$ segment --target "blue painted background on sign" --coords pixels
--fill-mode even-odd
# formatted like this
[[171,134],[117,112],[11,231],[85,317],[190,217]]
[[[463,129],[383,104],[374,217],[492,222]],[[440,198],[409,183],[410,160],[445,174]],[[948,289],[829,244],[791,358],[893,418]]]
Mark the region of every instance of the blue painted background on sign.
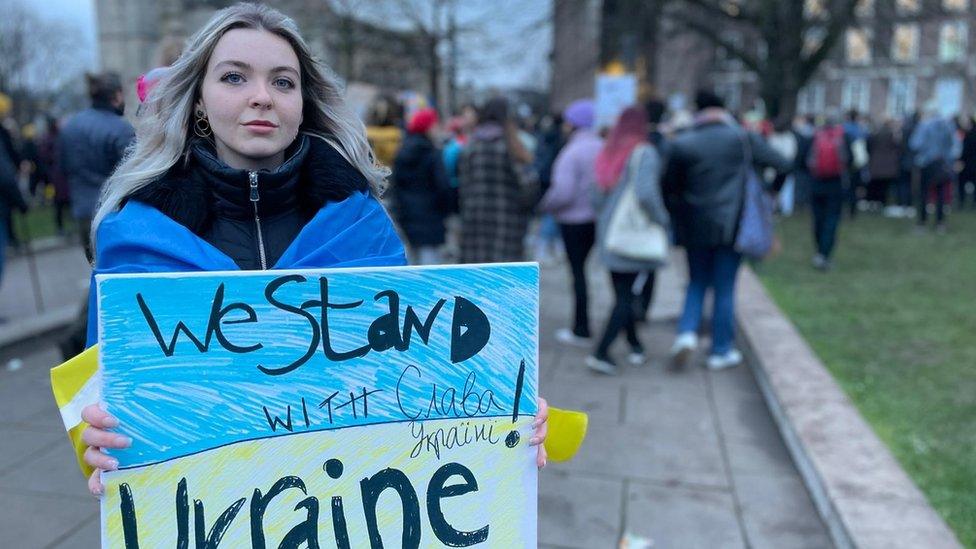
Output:
[[[111,275],[98,278],[101,356],[105,384],[103,398],[121,423],[119,431],[134,438],[130,449],[113,453],[124,467],[153,463],[240,441],[308,431],[380,423],[449,418],[512,416],[520,365],[525,365],[518,415],[535,415],[537,390],[538,269],[532,264],[467,267],[397,268],[150,275]],[[389,298],[375,295],[392,289],[399,295],[398,330],[402,330],[409,306],[422,325],[440,300],[446,300],[431,323],[427,344],[414,326],[408,350],[371,350],[364,356],[338,361],[329,360],[323,352],[321,301],[321,278],[327,280],[329,304],[347,305],[361,301],[355,308],[328,308],[328,342],[337,354],[367,346],[371,324],[390,310]],[[465,299],[485,315],[492,331],[486,345],[476,355],[455,364],[450,361],[454,313],[476,319]],[[477,322],[457,328],[456,341],[476,341]],[[222,284],[224,315],[212,324],[215,295]],[[311,352],[307,361],[286,373],[271,375],[262,371],[277,372]],[[165,353],[180,322],[184,325],[169,356]],[[271,295],[278,305],[270,303],[265,290],[277,279],[280,286]],[[185,332],[189,332],[208,348],[203,353]],[[147,316],[157,325],[163,345],[154,334]],[[314,351],[308,351],[317,329],[320,339]]]

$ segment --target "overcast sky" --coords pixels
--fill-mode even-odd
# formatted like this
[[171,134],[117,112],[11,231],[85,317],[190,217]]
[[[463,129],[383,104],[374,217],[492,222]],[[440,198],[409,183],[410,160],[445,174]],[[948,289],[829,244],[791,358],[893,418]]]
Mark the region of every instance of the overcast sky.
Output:
[[[486,12],[486,4],[475,0],[459,0],[457,19],[462,26],[466,22],[476,23],[478,30],[465,36],[459,78],[461,84],[472,83],[480,87],[506,87],[519,86],[548,87],[548,57],[551,47],[551,34],[548,29],[530,24],[545,18],[551,8],[551,0],[499,0]],[[97,65],[97,45],[94,0],[21,0],[24,5],[29,7],[45,18],[61,20],[75,25],[80,31],[87,47],[86,59],[91,69]],[[498,9],[501,4],[507,4],[506,9]]]

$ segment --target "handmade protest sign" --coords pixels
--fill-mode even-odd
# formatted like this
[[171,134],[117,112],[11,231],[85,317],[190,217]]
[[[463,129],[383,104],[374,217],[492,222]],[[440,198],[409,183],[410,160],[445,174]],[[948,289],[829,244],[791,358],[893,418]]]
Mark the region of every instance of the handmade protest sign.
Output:
[[115,275],[97,277],[103,398],[120,423],[118,431],[133,438],[130,449],[112,452],[121,465],[117,472],[103,473],[102,547],[336,547],[536,547],[537,449],[529,445],[537,394],[538,269],[532,264],[505,264],[492,266]]

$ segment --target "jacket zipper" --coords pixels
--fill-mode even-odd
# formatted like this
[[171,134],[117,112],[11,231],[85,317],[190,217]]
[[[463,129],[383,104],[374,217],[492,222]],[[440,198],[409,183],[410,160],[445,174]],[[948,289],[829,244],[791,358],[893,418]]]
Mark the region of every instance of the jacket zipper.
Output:
[[249,171],[250,195],[250,200],[253,206],[255,223],[256,227],[260,261],[262,270],[267,270],[267,264],[265,248],[260,217],[258,213],[258,203],[260,199],[258,187],[258,173],[255,171]]

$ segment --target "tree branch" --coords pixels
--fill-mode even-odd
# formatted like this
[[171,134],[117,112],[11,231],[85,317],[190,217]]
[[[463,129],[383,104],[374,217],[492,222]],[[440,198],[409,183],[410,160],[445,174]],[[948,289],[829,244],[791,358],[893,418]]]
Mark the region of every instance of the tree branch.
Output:
[[709,25],[679,10],[668,14],[670,18],[684,27],[697,33],[719,47],[723,48],[732,56],[739,59],[752,71],[759,72],[761,67],[760,61],[757,56],[734,44],[720,35],[719,31],[715,26]]
[[684,0],[684,4],[693,6],[708,15],[718,17],[733,23],[756,25],[760,24],[760,18],[758,14],[748,9],[743,2],[735,2],[732,0]]
[[801,60],[799,73],[801,85],[807,82],[820,65],[828,56],[839,39],[849,27],[855,15],[857,0],[834,0],[830,2],[827,10],[831,15],[827,22],[825,35],[820,45],[805,58]]

